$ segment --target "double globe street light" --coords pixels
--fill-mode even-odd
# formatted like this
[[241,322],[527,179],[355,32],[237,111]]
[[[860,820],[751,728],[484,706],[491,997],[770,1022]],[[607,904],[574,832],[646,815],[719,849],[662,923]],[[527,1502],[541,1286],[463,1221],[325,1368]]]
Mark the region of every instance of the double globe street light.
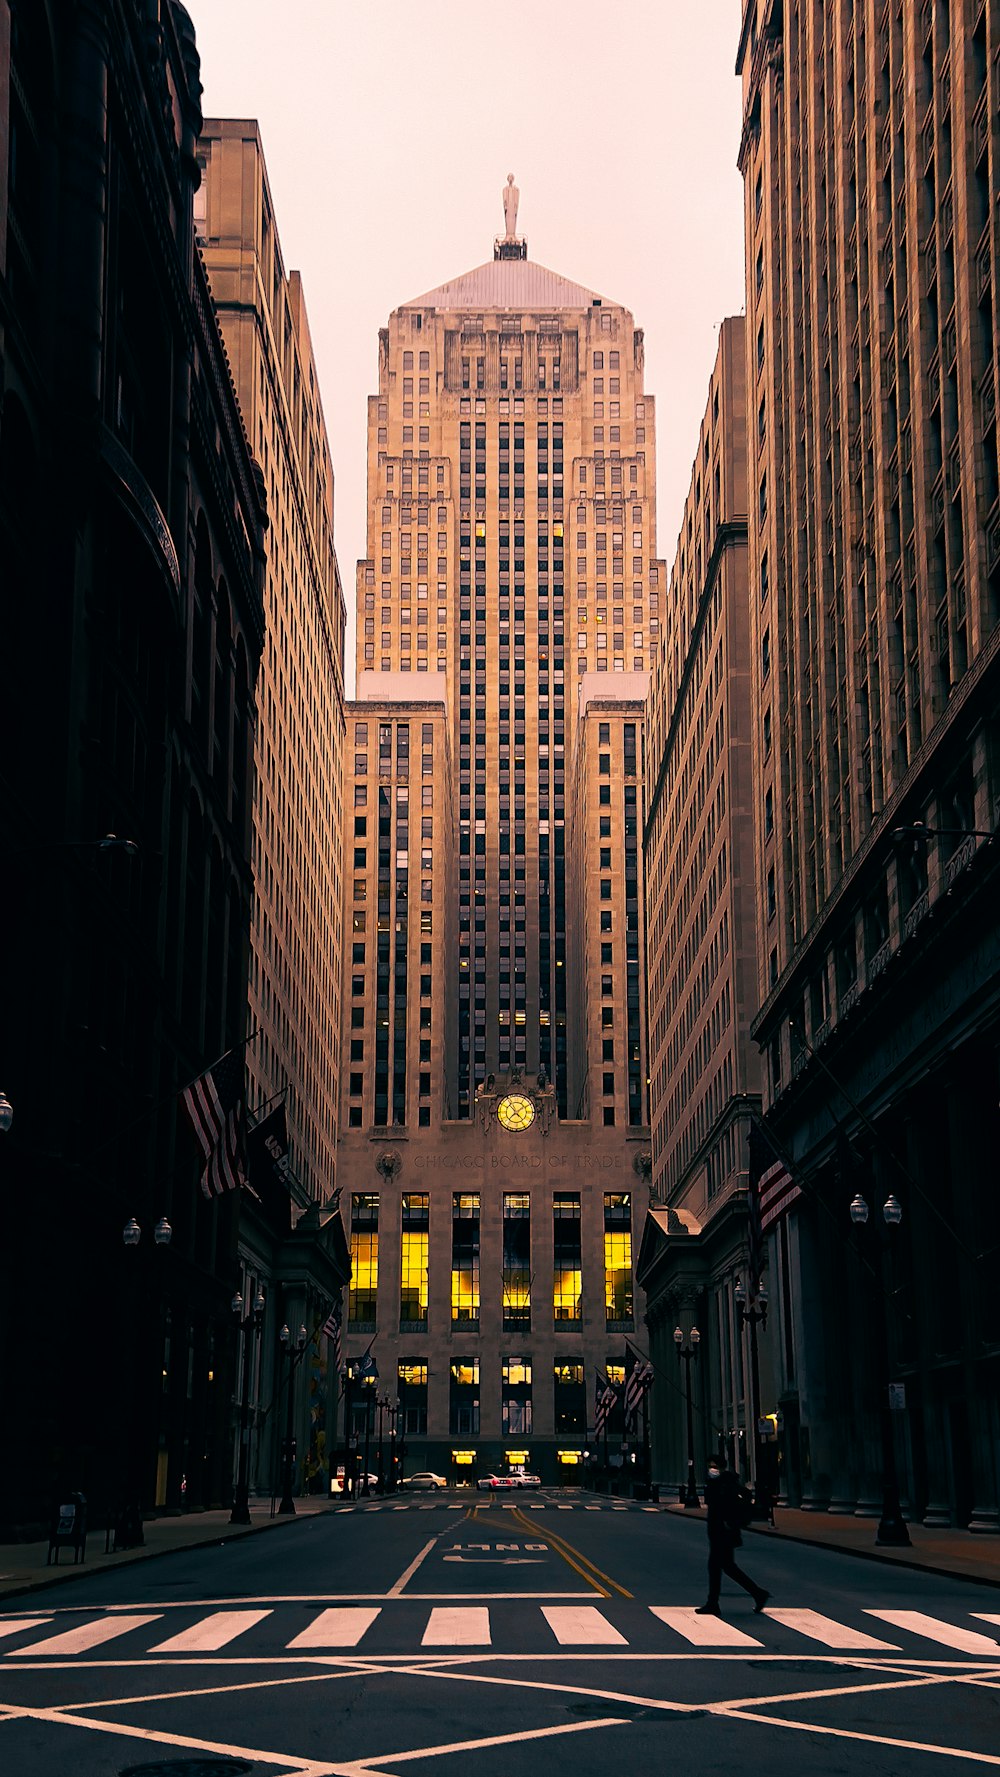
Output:
[[265,1297],[260,1287],[248,1312],[244,1315],[243,1295],[238,1291],[232,1299],[231,1306],[237,1330],[243,1334],[240,1417],[240,1440],[237,1483],[230,1520],[232,1525],[249,1525],[251,1521],[249,1501],[249,1395],[252,1347],[260,1330],[265,1306]]
[[294,1432],[294,1390],[295,1370],[305,1351],[308,1338],[306,1326],[301,1323],[294,1344],[287,1322],[280,1329],[279,1340],[287,1359],[287,1395],[286,1426],[282,1461],[283,1489],[278,1511],[279,1515],[295,1515],[296,1510],[293,1497],[294,1474],[297,1453]]
[[[877,1323],[879,1334],[881,1380],[883,1392],[880,1408],[883,1472],[883,1508],[876,1535],[876,1543],[908,1547],[911,1541],[901,1509],[892,1414],[894,1390],[890,1380],[889,1337],[881,1301],[878,1306]],[[891,1192],[883,1205],[882,1214],[884,1226],[882,1283],[886,1293],[892,1298],[892,1232],[902,1221],[902,1205]],[[860,1232],[869,1222],[869,1205],[859,1191],[851,1202],[849,1211],[852,1223]]]
[[[113,1548],[118,1549],[144,1546],[142,1512],[142,1453],[139,1444],[144,1417],[141,1385],[143,1370],[141,1355],[133,1342],[132,1352],[133,1384],[133,1432],[128,1453],[127,1498],[115,1518],[113,1528]],[[122,1241],[126,1250],[133,1251],[139,1247],[142,1236],[141,1226],[133,1214],[122,1229]],[[164,1252],[170,1245],[173,1230],[165,1214],[154,1227],[153,1237],[156,1248]],[[131,1325],[137,1328],[141,1322],[135,1304],[129,1318]],[[138,1289],[139,1277],[133,1269],[131,1284],[133,1294]]]

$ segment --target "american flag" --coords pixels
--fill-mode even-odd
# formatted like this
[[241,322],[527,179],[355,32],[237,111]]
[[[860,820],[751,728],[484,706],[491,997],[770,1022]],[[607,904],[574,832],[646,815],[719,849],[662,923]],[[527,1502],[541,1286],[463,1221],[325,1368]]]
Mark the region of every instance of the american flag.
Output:
[[323,1334],[327,1336],[331,1343],[334,1368],[335,1372],[339,1374],[342,1355],[342,1302],[339,1295],[333,1303],[326,1321],[321,1330]]
[[244,1109],[244,1060],[242,1045],[227,1053],[204,1074],[183,1089],[182,1100],[205,1161],[200,1185],[208,1199],[246,1184],[243,1129]]
[[[598,1390],[595,1407],[595,1436],[599,1436],[603,1433],[608,1419],[617,1402],[617,1389],[598,1372],[597,1376]],[[604,1385],[603,1390],[599,1387],[603,1379]]]
[[750,1177],[749,1181],[750,1217],[751,1268],[754,1272],[753,1283],[758,1282],[763,1262],[763,1237],[774,1223],[779,1220],[802,1194],[801,1188],[794,1180],[786,1164],[777,1154],[764,1129],[754,1122],[750,1139]]
[[637,1413],[647,1389],[652,1385],[654,1372],[652,1364],[638,1353],[626,1341],[626,1377],[624,1403],[626,1419],[630,1419]]

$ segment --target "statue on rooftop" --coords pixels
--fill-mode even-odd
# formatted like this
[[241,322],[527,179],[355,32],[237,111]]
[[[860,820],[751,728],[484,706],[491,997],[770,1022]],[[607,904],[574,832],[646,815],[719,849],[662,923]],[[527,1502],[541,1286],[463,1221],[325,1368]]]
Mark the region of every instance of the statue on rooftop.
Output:
[[517,216],[519,204],[519,191],[514,182],[514,173],[509,173],[503,193],[503,202],[506,226],[505,241],[512,242],[516,240],[516,234]]

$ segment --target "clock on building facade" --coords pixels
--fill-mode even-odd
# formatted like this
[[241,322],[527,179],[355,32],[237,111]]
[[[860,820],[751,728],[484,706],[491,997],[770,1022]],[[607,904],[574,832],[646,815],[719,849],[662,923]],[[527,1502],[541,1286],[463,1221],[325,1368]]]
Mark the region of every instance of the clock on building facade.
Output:
[[530,1099],[522,1094],[509,1094],[500,1100],[496,1113],[498,1121],[505,1130],[518,1132],[526,1130],[533,1122],[536,1114],[534,1105]]

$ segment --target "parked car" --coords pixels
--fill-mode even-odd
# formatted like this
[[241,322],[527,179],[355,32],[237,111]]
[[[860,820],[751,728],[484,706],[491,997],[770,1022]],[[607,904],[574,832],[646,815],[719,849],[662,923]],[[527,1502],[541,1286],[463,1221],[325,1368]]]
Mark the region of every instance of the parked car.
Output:
[[480,1477],[477,1481],[477,1489],[482,1490],[493,1490],[501,1488],[509,1488],[516,1485],[515,1478],[510,1475],[500,1475],[490,1474]]
[[515,1472],[513,1479],[514,1485],[519,1488],[532,1488],[541,1486],[541,1480],[537,1475],[525,1472]]
[[[330,1495],[339,1495],[344,1493],[344,1469],[340,1467],[330,1481]],[[368,1477],[369,1490],[372,1494],[378,1490],[378,1475],[369,1472]],[[359,1493],[365,1479],[363,1474],[357,1474],[356,1479],[356,1489]]]
[[427,1490],[432,1491],[446,1488],[448,1484],[446,1477],[429,1471],[416,1473],[406,1478],[403,1484],[406,1488],[413,1490]]

